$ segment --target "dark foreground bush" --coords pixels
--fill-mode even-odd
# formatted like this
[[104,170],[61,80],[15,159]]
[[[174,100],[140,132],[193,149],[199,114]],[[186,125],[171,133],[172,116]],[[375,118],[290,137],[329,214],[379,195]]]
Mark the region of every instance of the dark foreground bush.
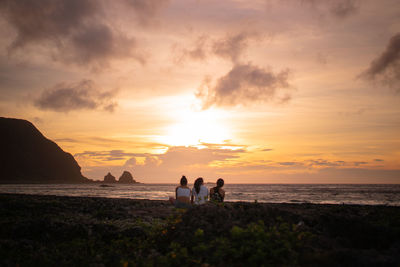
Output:
[[284,223],[278,224],[271,227],[266,226],[262,220],[256,223],[251,223],[245,227],[235,226],[225,235],[210,237],[200,228],[187,235],[188,240],[173,240],[170,244],[167,249],[160,248],[164,253],[153,262],[161,265],[172,266],[184,266],[205,264],[209,264],[215,266],[241,266],[245,265],[252,266],[265,266],[288,265],[292,266],[297,265],[300,250],[305,239],[309,238],[309,234],[301,231],[296,231],[294,226]]
[[247,266],[400,266],[400,207],[336,205],[229,203],[222,205],[204,205],[187,210],[176,210],[166,202],[113,199],[40,196],[0,195],[0,266]]

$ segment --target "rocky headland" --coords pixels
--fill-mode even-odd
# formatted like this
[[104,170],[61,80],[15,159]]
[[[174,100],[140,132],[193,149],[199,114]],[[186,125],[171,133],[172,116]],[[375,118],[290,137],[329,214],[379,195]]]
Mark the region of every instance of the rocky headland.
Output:
[[63,151],[56,143],[46,138],[31,122],[24,120],[0,117],[0,145],[1,149],[0,158],[0,183],[80,183],[89,182],[89,179],[85,178],[81,173],[81,168],[71,154]]

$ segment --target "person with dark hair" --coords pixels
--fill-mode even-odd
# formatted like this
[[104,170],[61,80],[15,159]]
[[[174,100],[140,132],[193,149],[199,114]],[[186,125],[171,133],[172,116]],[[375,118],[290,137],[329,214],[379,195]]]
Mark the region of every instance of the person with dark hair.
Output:
[[224,180],[221,178],[220,177],[217,181],[217,186],[210,189],[210,200],[214,202],[224,202],[225,192],[222,188],[224,184]]
[[186,177],[183,175],[180,180],[180,184],[175,190],[175,199],[171,196],[169,200],[177,208],[187,208],[191,207],[190,198],[191,194],[191,190],[190,189],[187,185],[188,182]]
[[203,204],[207,202],[208,200],[208,190],[206,186],[204,186],[204,182],[203,178],[199,177],[199,178],[195,180],[194,186],[192,190],[192,192],[191,203],[197,205]]

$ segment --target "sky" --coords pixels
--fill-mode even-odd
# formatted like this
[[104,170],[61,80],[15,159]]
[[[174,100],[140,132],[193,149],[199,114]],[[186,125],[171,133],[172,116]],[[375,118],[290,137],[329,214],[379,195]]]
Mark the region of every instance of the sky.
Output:
[[169,0],[2,0],[0,6],[0,116],[29,120],[48,138],[73,155],[81,167],[84,176],[99,181],[109,172],[118,178],[124,170],[130,171],[136,180],[145,183],[177,183],[183,174],[192,182],[199,176],[212,183],[220,176],[227,183],[400,183],[400,2],[396,0],[257,0],[251,1]]

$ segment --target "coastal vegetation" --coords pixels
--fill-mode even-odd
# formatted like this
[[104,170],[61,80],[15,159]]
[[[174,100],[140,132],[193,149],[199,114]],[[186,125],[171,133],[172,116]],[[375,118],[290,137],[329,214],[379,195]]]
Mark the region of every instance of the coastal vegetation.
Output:
[[224,266],[297,266],[326,265],[330,266],[347,265],[361,266],[370,265],[398,266],[400,262],[400,207],[347,205],[285,204],[238,203],[210,204],[194,207],[188,210],[176,209],[164,201],[75,197],[43,196],[0,194],[0,266],[30,266],[34,265],[49,266],[73,266],[77,265],[92,266]]

